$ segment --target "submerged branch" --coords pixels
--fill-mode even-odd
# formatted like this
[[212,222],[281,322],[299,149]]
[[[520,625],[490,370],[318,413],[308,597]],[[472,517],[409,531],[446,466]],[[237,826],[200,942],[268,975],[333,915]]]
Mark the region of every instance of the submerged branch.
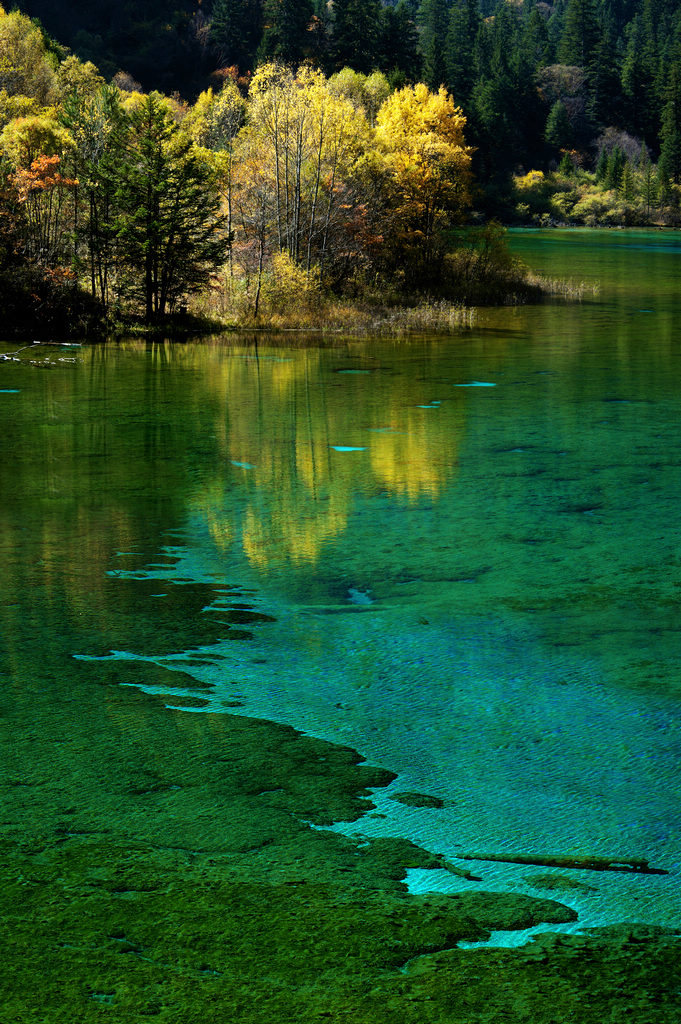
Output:
[[664,875],[669,874],[666,870],[649,867],[648,861],[644,859],[605,858],[586,856],[554,856],[499,854],[471,854],[461,855],[459,859],[551,867],[583,869],[587,870],[633,872],[643,874],[651,874]]

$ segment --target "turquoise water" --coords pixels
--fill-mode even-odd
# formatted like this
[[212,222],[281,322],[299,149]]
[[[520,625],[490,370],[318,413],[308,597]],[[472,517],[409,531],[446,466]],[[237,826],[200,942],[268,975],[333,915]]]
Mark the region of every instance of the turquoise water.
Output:
[[[680,925],[681,818],[678,769],[681,735],[678,499],[681,492],[681,348],[679,341],[681,247],[674,232],[514,232],[512,245],[536,271],[599,285],[580,302],[484,311],[471,331],[442,338],[331,340],[294,346],[269,338],[206,339],[198,345],[122,345],[71,351],[43,345],[0,363],[0,415],[2,419],[4,667],[18,676],[36,668],[35,631],[61,656],[80,659],[138,657],[180,667],[209,690],[183,685],[166,697],[170,707],[200,693],[199,708],[268,718],[356,748],[369,760],[399,773],[391,787],[375,795],[376,810],[358,822],[337,825],[351,833],[407,835],[477,874],[486,890],[538,892],[530,877],[555,873],[589,885],[559,897],[580,911],[578,926],[624,920]],[[594,873],[456,859],[489,853],[644,858],[665,874]],[[205,604],[230,609],[232,637],[220,642],[213,630],[160,628],[181,579],[205,588]],[[442,808],[413,808],[392,798],[405,790],[437,796]],[[411,885],[466,888],[464,879],[415,872]]]

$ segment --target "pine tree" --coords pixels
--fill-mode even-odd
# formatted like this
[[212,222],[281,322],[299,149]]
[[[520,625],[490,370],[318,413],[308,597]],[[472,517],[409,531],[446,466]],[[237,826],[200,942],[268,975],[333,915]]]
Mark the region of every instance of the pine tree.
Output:
[[261,5],[255,0],[214,0],[211,22],[210,35],[211,45],[221,64],[228,66],[236,66],[245,71],[250,68],[259,42],[261,30]]
[[604,28],[594,49],[591,63],[588,69],[588,87],[589,91],[588,114],[591,123],[597,128],[619,123],[622,109],[622,95],[616,43],[611,29]]
[[421,73],[421,60],[418,48],[418,35],[415,23],[409,7],[405,0],[400,0],[395,7],[387,6],[383,9],[382,44],[381,68],[392,75],[397,71],[408,81],[416,81]]
[[450,5],[449,0],[421,0],[418,15],[418,19],[421,31],[421,38],[420,42],[424,65],[424,77],[426,82],[431,89],[436,90],[447,80],[447,70],[445,54],[447,33],[449,25],[449,15]]
[[605,177],[604,181],[608,189],[618,189],[621,185],[626,159],[625,155],[621,147],[616,145],[613,149],[608,158]]
[[447,85],[458,103],[466,107],[470,99],[475,81],[474,47],[481,20],[479,11],[478,0],[455,0],[450,12],[446,42],[445,59],[447,78]]
[[554,103],[549,114],[546,125],[545,132],[546,141],[555,148],[564,149],[570,148],[574,141],[574,134],[570,123],[565,105],[559,100]]
[[570,0],[565,15],[565,22],[558,53],[559,61],[565,64],[580,66],[586,68],[590,67],[601,35],[595,8],[594,0]]
[[678,59],[671,64],[666,91],[666,102],[662,116],[662,127],[660,133],[661,149],[658,167],[660,176],[677,184],[681,184],[681,69]]
[[607,175],[608,161],[608,155],[607,151],[604,147],[600,153],[595,172],[597,182],[601,183],[605,181]]
[[338,70],[348,66],[357,71],[367,74],[379,68],[381,62],[381,48],[382,8],[380,0],[334,0],[333,37],[332,41],[333,63]]
[[309,53],[313,43],[310,32],[314,11],[313,0],[265,0],[263,17],[264,23],[263,34],[258,54],[260,60],[274,58],[288,64],[295,65],[301,63]]
[[633,134],[642,138],[650,145],[656,145],[659,126],[659,103],[655,88],[658,72],[658,63],[652,26],[638,14],[628,26],[628,37],[626,50],[622,66],[622,86],[624,101],[624,126]]
[[211,272],[225,260],[227,243],[223,230],[223,218],[219,215],[220,197],[211,169],[198,156],[189,137],[181,131],[166,101],[157,93],[150,93],[129,113],[122,142],[124,157],[119,166],[115,200],[115,226],[119,265],[125,269],[130,295],[140,300],[148,321],[171,310],[182,295],[204,287]]
[[550,62],[552,53],[552,49],[548,31],[546,19],[535,6],[534,5],[524,19],[521,43],[522,50],[534,70]]
[[575,169],[573,161],[569,152],[565,151],[561,159],[558,170],[560,174],[567,176],[572,175]]
[[619,188],[620,193],[623,199],[628,202],[633,202],[636,196],[636,185],[634,173],[628,160],[623,167],[621,180]]

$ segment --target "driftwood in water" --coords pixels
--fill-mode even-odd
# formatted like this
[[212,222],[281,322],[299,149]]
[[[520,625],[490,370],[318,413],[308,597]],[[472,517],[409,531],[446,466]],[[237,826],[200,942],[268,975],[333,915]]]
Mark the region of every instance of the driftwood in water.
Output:
[[641,859],[628,859],[616,858],[612,859],[588,856],[554,856],[498,854],[471,854],[467,855],[459,855],[457,859],[520,864],[538,866],[581,869],[601,871],[619,871],[646,874],[667,875],[667,871],[650,867],[647,860]]

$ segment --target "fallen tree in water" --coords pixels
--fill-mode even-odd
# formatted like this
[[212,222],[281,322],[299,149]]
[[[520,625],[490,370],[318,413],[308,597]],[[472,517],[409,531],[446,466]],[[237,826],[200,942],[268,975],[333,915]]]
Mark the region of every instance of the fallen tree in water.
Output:
[[606,858],[587,856],[573,856],[494,854],[470,854],[460,855],[459,859],[551,867],[583,869],[601,871],[620,871],[664,875],[669,874],[666,870],[650,867],[647,860],[641,859]]

